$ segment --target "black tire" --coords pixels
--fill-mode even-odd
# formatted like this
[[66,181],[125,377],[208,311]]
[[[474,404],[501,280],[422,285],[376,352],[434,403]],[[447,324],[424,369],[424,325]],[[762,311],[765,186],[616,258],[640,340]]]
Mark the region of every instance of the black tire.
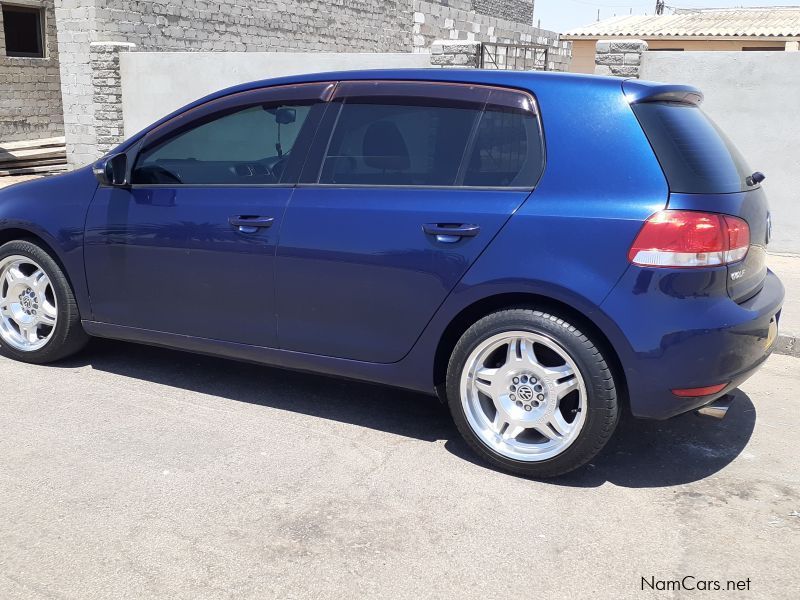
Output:
[[[479,320],[462,335],[451,355],[447,372],[447,397],[450,410],[458,430],[469,446],[484,460],[497,469],[517,475],[535,478],[547,478],[561,475],[581,467],[594,457],[606,444],[615,430],[620,414],[614,378],[607,360],[590,337],[559,315],[528,308],[514,308],[493,313]],[[541,335],[555,341],[570,357],[582,375],[585,384],[587,413],[583,428],[574,441],[559,454],[549,459],[534,462],[511,459],[489,447],[473,430],[465,413],[461,397],[461,376],[470,355],[482,342],[493,336],[510,331],[523,331]]]
[[85,346],[89,339],[82,327],[79,313],[73,291],[62,269],[50,254],[36,243],[26,240],[15,240],[0,246],[0,261],[10,256],[17,255],[29,258],[41,267],[49,279],[57,302],[57,318],[52,337],[46,345],[40,349],[32,351],[22,351],[7,345],[0,337],[0,354],[18,361],[33,364],[46,364],[61,360],[78,352]]

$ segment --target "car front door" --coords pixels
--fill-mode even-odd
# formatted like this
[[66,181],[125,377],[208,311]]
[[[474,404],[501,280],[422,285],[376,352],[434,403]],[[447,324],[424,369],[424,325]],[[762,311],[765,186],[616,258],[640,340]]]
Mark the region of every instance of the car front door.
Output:
[[477,257],[533,189],[543,170],[543,145],[536,105],[531,95],[522,92],[457,84],[414,82],[340,82],[327,109],[298,186],[286,210],[277,257],[277,300],[279,345],[284,349],[379,363],[397,362],[410,350],[432,316]]
[[100,186],[95,196],[86,221],[85,262],[94,320],[103,323],[230,342],[275,347],[274,256],[283,213],[293,191],[311,139],[334,85],[323,83],[264,88],[223,97],[182,113],[149,133],[135,156],[128,188]]

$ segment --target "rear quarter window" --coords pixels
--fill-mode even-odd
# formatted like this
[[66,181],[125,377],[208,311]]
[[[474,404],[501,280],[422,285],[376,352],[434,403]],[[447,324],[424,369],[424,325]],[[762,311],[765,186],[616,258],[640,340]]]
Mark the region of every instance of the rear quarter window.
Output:
[[[538,181],[544,167],[544,152],[542,135],[539,123],[526,98],[522,95],[504,92],[506,103],[488,103],[479,122],[474,143],[465,160],[463,184],[467,186],[510,187],[534,187]],[[519,106],[521,100],[524,106]]]
[[671,102],[654,102],[633,105],[633,109],[652,146],[666,176],[672,193],[734,193],[751,189],[746,180],[753,172],[734,145],[716,124],[696,105]]

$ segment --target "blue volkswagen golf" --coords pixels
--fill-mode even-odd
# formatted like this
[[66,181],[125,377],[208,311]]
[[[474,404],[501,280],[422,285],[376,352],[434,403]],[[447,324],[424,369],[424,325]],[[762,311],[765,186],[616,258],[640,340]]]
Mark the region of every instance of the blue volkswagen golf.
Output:
[[459,431],[475,452],[497,469],[534,477],[556,476],[585,464],[607,443],[625,406],[638,418],[662,419],[730,400],[728,394],[756,371],[773,350],[784,292],[780,282],[764,263],[771,222],[761,180],[701,109],[702,94],[694,88],[588,76],[469,70],[391,70],[318,74],[257,82],[220,91],[177,111],[128,140],[91,167],[0,191],[0,349],[5,356],[29,363],[49,363],[79,352],[90,336],[112,338],[369,381],[440,395],[448,404]]

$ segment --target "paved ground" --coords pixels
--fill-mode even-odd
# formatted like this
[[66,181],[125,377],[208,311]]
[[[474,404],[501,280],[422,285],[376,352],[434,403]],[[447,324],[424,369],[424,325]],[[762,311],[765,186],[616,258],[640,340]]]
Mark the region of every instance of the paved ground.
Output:
[[781,318],[781,332],[796,337],[800,337],[800,256],[771,254],[768,258],[769,267],[780,277],[786,289],[786,297]]
[[427,397],[376,387],[112,342],[96,342],[82,357],[57,367],[35,367],[0,361],[0,598],[487,598],[604,598],[679,597],[671,592],[641,592],[641,577],[750,580],[750,592],[711,594],[715,597],[796,598],[800,580],[800,476],[796,456],[800,433],[800,359],[777,355],[744,387],[727,419],[719,422],[688,415],[666,423],[625,423],[614,443],[589,467],[569,477],[546,483],[515,478],[475,465],[442,407]]

